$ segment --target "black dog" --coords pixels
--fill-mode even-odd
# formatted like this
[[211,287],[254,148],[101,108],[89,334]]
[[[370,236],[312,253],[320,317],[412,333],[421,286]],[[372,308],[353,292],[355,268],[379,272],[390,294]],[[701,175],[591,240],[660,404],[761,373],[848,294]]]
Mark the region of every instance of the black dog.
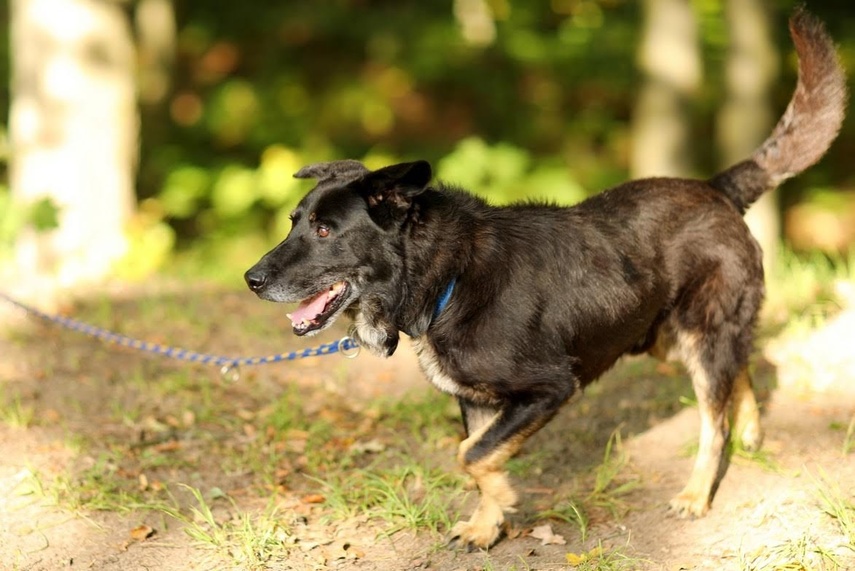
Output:
[[741,216],[762,193],[817,162],[835,138],[843,118],[846,98],[844,79],[833,45],[820,21],[800,9],[791,20],[791,33],[800,58],[799,79],[792,101],[769,139],[748,159],[705,181],[659,178],[631,181],[569,208],[531,204],[496,207],[444,183],[431,186],[431,167],[423,160],[370,171],[357,161],[337,161],[304,167],[294,176],[319,180],[294,211],[290,235],[245,274],[248,286],[264,300],[301,303],[291,316],[297,336],[320,331],[343,313],[355,320],[355,340],[362,346],[386,357],[395,351],[401,331],[412,337],[423,371],[436,387],[458,398],[468,436],[460,445],[458,458],[480,489],[480,502],[472,518],[453,527],[452,538],[469,547],[490,547],[499,537],[505,517],[518,499],[502,467],[527,438],[547,423],[571,395],[597,378],[624,354],[645,352],[682,359],[690,372],[701,415],[700,448],[688,484],[670,503],[678,514],[697,516],[707,513],[722,463],[728,432],[728,405],[734,407],[733,433],[750,447],[759,447],[762,436],[748,369],[755,320],[765,291],[761,252]]

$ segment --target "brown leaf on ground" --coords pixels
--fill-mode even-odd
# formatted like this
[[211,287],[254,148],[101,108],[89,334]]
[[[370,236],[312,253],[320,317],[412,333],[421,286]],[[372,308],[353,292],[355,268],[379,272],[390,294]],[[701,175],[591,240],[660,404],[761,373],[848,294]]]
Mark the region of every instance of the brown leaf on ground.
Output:
[[182,443],[177,440],[169,440],[169,441],[158,444],[153,447],[154,450],[158,452],[174,452],[180,450],[182,447]]
[[145,524],[141,524],[130,531],[131,538],[136,541],[143,541],[151,537],[156,533],[155,529]]
[[564,545],[566,542],[563,536],[554,533],[550,524],[545,524],[533,528],[529,534],[532,537],[541,541],[541,545],[549,545],[551,544]]
[[320,494],[309,494],[301,498],[301,501],[306,504],[319,504],[325,502],[326,498]]

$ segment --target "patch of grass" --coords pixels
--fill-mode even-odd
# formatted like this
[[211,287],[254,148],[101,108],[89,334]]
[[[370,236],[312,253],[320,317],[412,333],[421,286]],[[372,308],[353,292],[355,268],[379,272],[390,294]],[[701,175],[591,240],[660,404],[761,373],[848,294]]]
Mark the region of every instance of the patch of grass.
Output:
[[597,547],[587,552],[579,554],[571,553],[566,554],[567,561],[569,566],[580,571],[620,571],[637,569],[650,561],[629,556],[625,552],[625,548],[604,549],[600,542]]
[[[67,439],[65,444],[68,450],[82,456],[77,466],[69,468],[65,471],[50,473],[30,468],[16,489],[17,495],[83,516],[88,511],[106,511],[125,514],[136,510],[151,511],[163,511],[175,505],[167,489],[161,483],[150,487],[141,470],[123,468],[122,463],[129,453],[127,448],[120,446],[112,446],[108,449],[99,451],[93,456],[87,456],[85,452],[89,445],[78,435]],[[178,464],[174,462],[168,465],[172,468]]]
[[841,422],[835,421],[830,424],[830,428],[833,430],[845,431],[842,446],[842,455],[845,457],[855,449],[855,415],[847,425]]
[[840,280],[855,281],[855,253],[851,252],[848,257],[832,256],[822,253],[799,255],[783,249],[780,261],[768,282],[767,299],[764,312],[772,317],[773,321],[781,321],[776,315],[787,316],[783,319],[791,323],[787,327],[803,325],[802,320],[796,318],[794,326],[793,314],[813,323],[822,322],[826,317],[839,309],[834,291],[835,284]]
[[641,482],[636,478],[624,479],[620,477],[628,461],[626,453],[623,449],[620,433],[620,426],[610,436],[603,454],[603,461],[594,468],[594,477],[593,488],[584,502],[596,508],[605,509],[614,518],[620,517],[629,511],[629,507],[622,497],[640,486]]
[[750,553],[740,552],[738,558],[739,571],[836,571],[842,569],[841,564],[835,554],[818,543],[811,537],[804,535],[795,539],[791,539],[777,545],[761,547]]
[[823,512],[835,520],[840,531],[847,540],[849,548],[855,550],[855,497],[851,492],[846,493],[840,488],[839,484],[831,479],[824,471],[820,470],[820,476],[812,478],[815,485],[814,495],[818,501]]
[[533,475],[539,475],[545,460],[548,455],[547,451],[541,449],[526,451],[526,453],[511,459],[506,463],[505,467],[509,474],[514,477],[520,479],[524,479]]
[[459,411],[455,402],[452,398],[438,391],[431,391],[422,395],[414,396],[410,395],[393,401],[382,402],[379,409],[380,417],[383,421],[405,431],[414,438],[433,445],[444,438],[455,437],[460,430]]
[[118,513],[128,513],[134,511],[176,512],[175,504],[171,498],[156,494],[143,492],[135,481],[133,485],[117,477],[114,470],[108,469],[102,473],[97,472],[105,467],[104,463],[96,463],[93,467],[74,477],[64,474],[49,477],[36,470],[30,469],[26,476],[16,488],[17,495],[30,498],[81,515],[87,511],[108,511]]
[[23,498],[31,498],[38,501],[43,500],[49,500],[54,503],[52,494],[48,490],[45,484],[44,479],[38,471],[32,468],[28,468],[19,476],[19,480],[14,489],[14,495]]
[[623,497],[640,486],[640,481],[636,478],[625,479],[620,477],[628,462],[628,458],[623,448],[619,428],[612,433],[607,443],[602,462],[593,469],[594,476],[591,492],[582,500],[569,499],[557,504],[557,508],[539,513],[537,517],[557,519],[576,526],[579,530],[582,541],[586,539],[589,526],[589,513],[597,509],[607,511],[612,518],[620,517],[629,511],[629,507]]
[[751,451],[745,449],[742,443],[738,441],[731,441],[728,445],[728,450],[727,452],[735,463],[750,464],[758,467],[767,472],[779,474],[787,472],[777,461],[772,453],[767,450],[763,449]]
[[44,486],[52,498],[55,505],[74,511],[92,510],[101,511],[113,511],[119,513],[126,513],[136,507],[146,505],[146,500],[134,482],[117,475],[118,467],[106,453],[100,455],[90,467],[73,476],[63,474],[57,476]]
[[276,400],[271,409],[263,411],[262,416],[266,427],[270,427],[279,432],[290,430],[308,430],[313,423],[309,420],[300,403],[300,395],[296,387],[292,386],[288,386],[280,397]]
[[307,413],[300,402],[306,396],[298,394],[298,389],[291,387],[277,401],[255,412],[248,412],[242,416],[230,416],[231,420],[219,420],[220,424],[231,422],[231,426],[222,426],[225,431],[242,435],[228,441],[215,443],[222,455],[222,468],[228,472],[250,473],[260,488],[268,491],[286,485],[286,478],[299,472],[310,474],[324,473],[330,470],[337,472],[349,469],[353,466],[359,453],[353,450],[354,433],[349,431],[353,421],[346,412],[331,408],[322,410],[318,413]]
[[221,498],[228,499],[234,512],[231,516],[224,518],[216,517],[211,505],[202,492],[197,488],[181,484],[194,496],[197,505],[190,508],[191,516],[187,517],[172,512],[168,514],[185,522],[184,532],[201,545],[227,556],[242,568],[255,569],[265,568],[272,562],[285,559],[289,550],[290,531],[282,524],[283,518],[279,515],[275,504],[271,502],[262,513],[255,515],[239,512],[234,501],[218,490],[212,490],[212,501]]
[[541,519],[556,519],[577,527],[579,530],[581,541],[586,541],[589,525],[589,518],[582,503],[567,499],[557,504],[555,508],[538,513],[537,517]]
[[627,504],[620,498],[639,487],[640,483],[636,477],[622,482],[619,476],[627,465],[628,459],[623,447],[620,432],[620,427],[612,433],[606,446],[602,463],[595,468],[593,489],[587,499],[596,506],[607,509],[614,518],[628,510]]
[[450,507],[460,492],[461,484],[459,477],[434,469],[430,469],[411,462],[399,465],[385,470],[376,469],[357,470],[340,479],[317,480],[323,485],[326,504],[331,512],[330,517],[336,520],[354,517],[360,514],[366,514],[387,524],[385,532],[390,535],[404,529],[438,531],[448,528],[457,519],[458,513]]
[[851,452],[851,451],[855,450],[855,417],[854,415],[848,426],[844,440],[842,451],[844,456]]
[[22,429],[28,428],[33,424],[35,417],[35,410],[33,406],[23,404],[20,395],[16,395],[9,399],[0,391],[0,421],[11,428]]

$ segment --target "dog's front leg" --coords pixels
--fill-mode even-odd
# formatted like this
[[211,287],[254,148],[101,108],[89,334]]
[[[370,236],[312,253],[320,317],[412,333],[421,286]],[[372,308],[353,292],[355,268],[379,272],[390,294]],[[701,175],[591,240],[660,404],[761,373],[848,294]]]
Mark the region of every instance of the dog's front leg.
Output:
[[458,523],[452,528],[450,546],[461,545],[470,550],[477,548],[487,549],[499,539],[505,520],[504,513],[513,512],[518,496],[510,484],[504,465],[519,449],[527,438],[546,423],[554,414],[560,404],[551,398],[533,401],[523,404],[506,404],[501,407],[480,406],[460,400],[468,437],[459,445],[458,458],[467,473],[474,479],[480,493],[479,504],[469,520]]

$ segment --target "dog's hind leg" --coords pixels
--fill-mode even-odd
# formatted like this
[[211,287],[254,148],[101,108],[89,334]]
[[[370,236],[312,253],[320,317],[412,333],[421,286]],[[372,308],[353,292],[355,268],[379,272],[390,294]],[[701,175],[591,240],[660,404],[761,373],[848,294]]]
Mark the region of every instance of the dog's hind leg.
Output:
[[759,410],[752,386],[751,377],[746,367],[737,376],[735,380],[732,393],[733,425],[730,435],[739,442],[745,450],[752,451],[758,450],[762,443],[763,435],[760,423]]
[[504,465],[519,449],[527,438],[541,427],[554,415],[561,403],[551,398],[532,401],[525,404],[507,404],[500,408],[484,407],[461,401],[461,407],[469,436],[461,442],[458,451],[458,458],[464,469],[474,480],[480,492],[479,503],[470,519],[456,524],[451,531],[451,545],[459,544],[469,549],[490,547],[499,539],[505,520],[505,513],[513,512],[517,499],[517,495],[510,483]]
[[702,346],[705,342],[699,335],[681,335],[678,342],[691,377],[698,404],[700,419],[699,447],[693,468],[686,486],[670,503],[670,508],[682,517],[705,515],[708,511],[713,494],[719,478],[727,440],[727,406],[734,379],[723,376],[723,371],[716,371],[704,356]]
[[751,390],[747,367],[753,344],[753,331],[764,291],[760,249],[743,227],[718,228],[719,237],[727,238],[727,232],[737,232],[731,237],[735,247],[720,250],[720,257],[698,266],[696,276],[703,270],[703,277],[686,285],[668,321],[674,330],[675,350],[688,369],[696,396],[700,418],[699,448],[691,474],[685,487],[670,503],[671,508],[681,516],[702,516],[707,512],[718,485],[727,467],[728,415],[731,403],[735,407],[737,420],[751,444],[759,445],[760,433],[758,411]]

